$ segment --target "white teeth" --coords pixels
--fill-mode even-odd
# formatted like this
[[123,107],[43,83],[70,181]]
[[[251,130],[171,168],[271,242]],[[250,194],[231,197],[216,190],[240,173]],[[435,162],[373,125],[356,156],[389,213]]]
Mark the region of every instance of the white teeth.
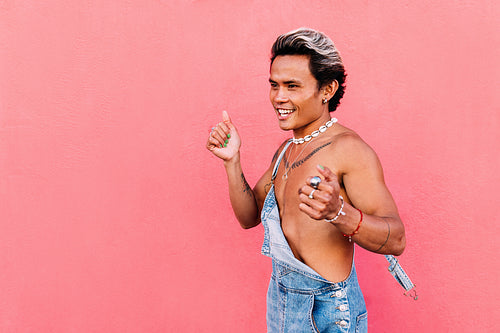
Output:
[[282,115],[289,114],[295,111],[292,109],[293,110],[287,109],[277,109],[278,112]]

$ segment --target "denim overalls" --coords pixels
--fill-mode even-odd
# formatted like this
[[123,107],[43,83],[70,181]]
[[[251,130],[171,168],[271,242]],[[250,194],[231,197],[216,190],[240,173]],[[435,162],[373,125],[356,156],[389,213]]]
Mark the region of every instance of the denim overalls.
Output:
[[[261,218],[265,231],[264,241],[261,253],[272,258],[273,270],[267,294],[267,332],[322,332],[367,332],[367,314],[364,299],[359,286],[353,261],[350,275],[345,281],[333,283],[325,279],[307,265],[295,258],[282,231],[278,207],[274,191],[274,185],[272,185],[264,203]],[[278,167],[285,152],[291,142],[288,142],[279,156],[273,170],[272,179],[274,183]]]

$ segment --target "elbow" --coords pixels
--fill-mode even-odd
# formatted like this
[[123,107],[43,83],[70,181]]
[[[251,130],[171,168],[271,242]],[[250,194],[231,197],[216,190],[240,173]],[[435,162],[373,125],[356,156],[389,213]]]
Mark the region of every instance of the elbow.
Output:
[[241,228],[245,230],[250,229],[255,226],[251,225],[248,225],[240,223],[240,226],[243,227]]
[[246,230],[249,229],[250,229],[256,226],[260,223],[260,220],[255,220],[253,221],[239,221],[241,227]]
[[247,230],[252,228],[256,226],[257,224],[253,225],[241,225],[242,229]]
[[397,256],[398,256],[402,255],[406,247],[406,242],[405,229],[403,224],[401,220],[399,220],[398,223],[394,225],[394,236],[391,235],[392,244],[390,247],[391,251],[390,251],[392,255]]
[[396,256],[400,256],[404,251],[406,246],[406,239],[404,233],[403,233],[397,240],[394,244],[392,251],[392,254]]
[[260,224],[260,216],[257,210],[252,212],[247,211],[235,210],[235,216],[240,225],[242,229],[250,229]]

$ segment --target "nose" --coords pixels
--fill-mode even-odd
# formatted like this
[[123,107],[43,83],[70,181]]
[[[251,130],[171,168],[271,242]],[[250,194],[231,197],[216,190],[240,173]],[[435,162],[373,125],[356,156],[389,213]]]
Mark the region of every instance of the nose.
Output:
[[271,91],[272,96],[272,100],[277,103],[284,103],[288,101],[288,97],[285,90],[280,87]]

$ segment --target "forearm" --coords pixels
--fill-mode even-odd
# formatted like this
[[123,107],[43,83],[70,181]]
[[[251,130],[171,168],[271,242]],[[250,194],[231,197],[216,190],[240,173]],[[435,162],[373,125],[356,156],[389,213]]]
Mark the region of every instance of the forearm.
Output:
[[340,219],[336,226],[346,235],[350,235],[359,227],[358,231],[350,237],[360,246],[370,251],[382,254],[402,255],[406,244],[404,226],[398,216],[382,217],[363,213],[363,218],[360,225],[361,215],[357,209],[346,203],[343,210],[347,214]]
[[256,226],[260,223],[259,215],[259,211],[254,192],[247,182],[243,173],[238,153],[233,159],[224,162],[228,180],[229,194],[232,207],[235,215],[242,227],[246,229]]

